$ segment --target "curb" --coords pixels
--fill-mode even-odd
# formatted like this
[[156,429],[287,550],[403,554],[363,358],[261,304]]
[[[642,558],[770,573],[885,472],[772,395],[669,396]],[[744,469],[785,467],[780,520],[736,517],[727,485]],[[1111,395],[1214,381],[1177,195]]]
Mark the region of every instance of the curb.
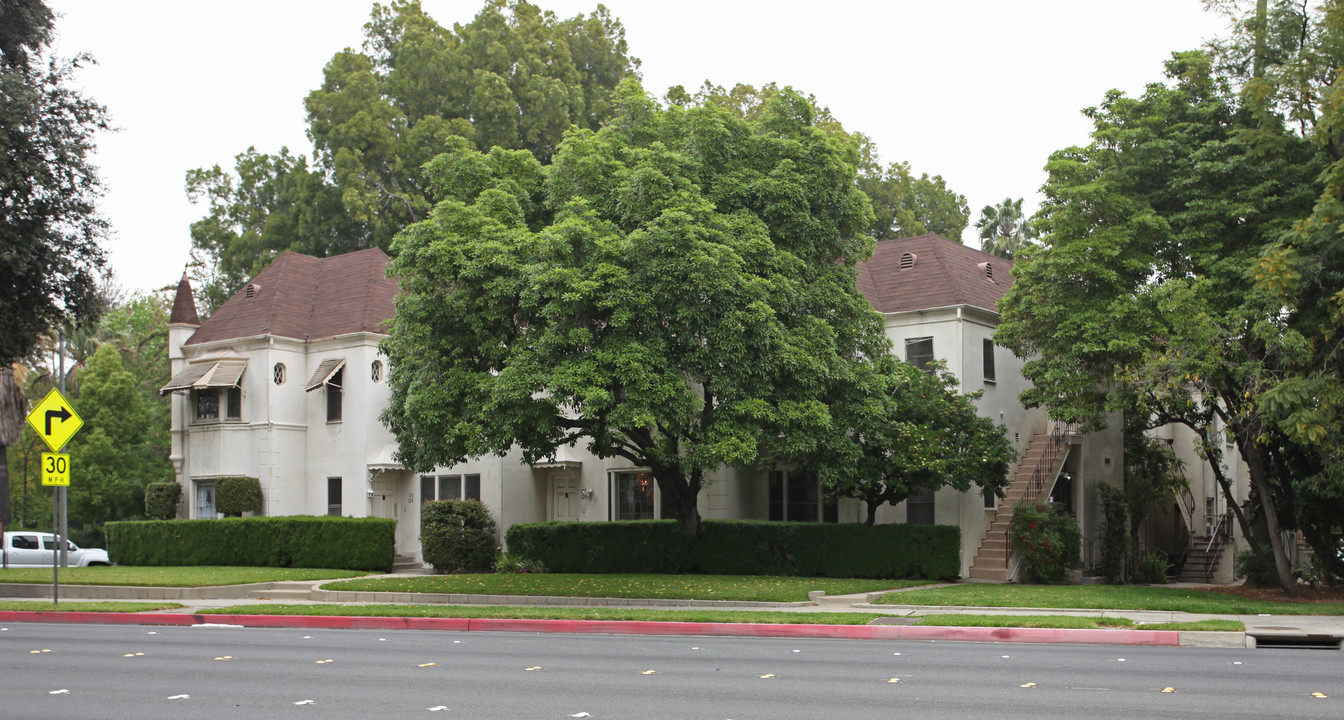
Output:
[[833,625],[625,621],[468,618],[410,618],[354,616],[210,615],[200,614],[0,611],[0,621],[50,623],[79,623],[121,625],[214,626],[286,628],[420,630],[476,632],[509,632],[676,636],[757,637],[1018,643],[1091,644],[1174,647],[1180,645],[1180,632],[1167,630],[1006,628],[869,625]]

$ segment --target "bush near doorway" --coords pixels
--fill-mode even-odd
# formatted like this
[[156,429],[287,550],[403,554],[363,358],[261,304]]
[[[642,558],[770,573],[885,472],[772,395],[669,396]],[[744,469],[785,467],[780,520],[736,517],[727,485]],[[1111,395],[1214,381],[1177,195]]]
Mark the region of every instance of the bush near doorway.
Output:
[[421,538],[423,559],[439,573],[453,573],[465,571],[491,571],[496,561],[496,525],[486,506],[478,500],[443,500],[424,502],[421,507]]
[[182,494],[182,489],[180,484],[176,482],[148,483],[145,489],[145,509],[147,518],[153,520],[166,520],[175,519],[178,513],[178,508]]
[[228,517],[239,517],[245,512],[260,513],[263,509],[263,497],[261,487],[258,479],[249,477],[224,477],[217,480],[216,499],[218,511]]

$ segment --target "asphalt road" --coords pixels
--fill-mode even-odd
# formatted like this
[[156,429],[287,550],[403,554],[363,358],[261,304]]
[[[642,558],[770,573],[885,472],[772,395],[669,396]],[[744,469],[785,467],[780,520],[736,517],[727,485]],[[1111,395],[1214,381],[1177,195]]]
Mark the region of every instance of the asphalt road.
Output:
[[686,637],[595,636],[433,632],[72,625],[10,623],[0,630],[0,718],[78,719],[306,718],[647,718],[765,720],[836,718],[1188,718],[1344,718],[1344,651],[1168,648]]

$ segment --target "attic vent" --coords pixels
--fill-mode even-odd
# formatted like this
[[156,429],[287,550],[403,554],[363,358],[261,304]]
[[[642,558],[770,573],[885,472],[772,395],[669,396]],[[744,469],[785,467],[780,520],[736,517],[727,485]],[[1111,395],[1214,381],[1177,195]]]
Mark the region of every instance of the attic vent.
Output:
[[991,282],[996,282],[993,277],[992,263],[988,262],[977,263],[979,268],[981,268],[984,273],[986,279]]
[[911,269],[915,263],[917,256],[912,253],[906,252],[901,257],[899,266],[901,271]]
[[249,283],[245,288],[245,299],[253,299],[260,290],[260,286],[254,283]]

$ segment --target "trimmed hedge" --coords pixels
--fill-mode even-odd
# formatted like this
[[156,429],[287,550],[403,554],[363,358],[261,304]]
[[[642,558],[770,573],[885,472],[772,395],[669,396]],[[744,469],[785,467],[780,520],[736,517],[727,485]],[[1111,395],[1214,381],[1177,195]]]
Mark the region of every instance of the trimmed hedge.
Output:
[[145,506],[146,516],[152,520],[167,520],[176,518],[182,493],[181,485],[176,482],[148,483],[145,488]]
[[216,506],[218,511],[226,516],[240,516],[245,512],[252,512],[257,513],[263,511],[263,498],[259,479],[250,477],[224,477],[217,480],[216,497]]
[[421,540],[423,560],[440,573],[453,573],[465,571],[491,571],[496,559],[495,533],[496,525],[486,506],[478,500],[444,500],[424,502],[421,507]]
[[946,579],[960,575],[960,529],[953,526],[878,525],[774,522],[755,520],[701,520],[702,538],[692,546],[681,536],[674,520],[585,523],[557,522],[512,525],[505,534],[508,553],[540,561],[552,572],[599,573],[660,573],[699,572],[709,574],[769,575],[826,577]]
[[107,549],[114,563],[139,566],[244,566],[325,568],[360,570],[390,571],[394,561],[395,520],[374,518],[347,518],[320,516],[293,516],[184,520],[113,522],[106,525]]

